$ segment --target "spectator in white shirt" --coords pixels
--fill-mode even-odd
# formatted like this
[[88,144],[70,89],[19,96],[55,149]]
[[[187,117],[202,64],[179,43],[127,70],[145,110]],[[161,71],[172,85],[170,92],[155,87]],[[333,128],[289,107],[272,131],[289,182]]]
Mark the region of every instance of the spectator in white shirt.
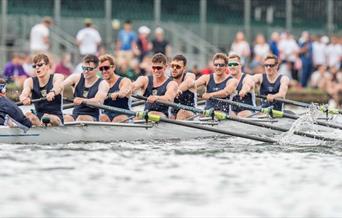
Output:
[[327,48],[327,52],[328,66],[330,67],[334,67],[337,69],[341,68],[340,67],[340,65],[342,54],[342,48],[340,44],[338,43],[338,39],[336,36],[332,36],[331,39],[331,44],[329,44]]
[[285,63],[286,63],[288,68],[291,73],[292,80],[293,79],[298,80],[298,70],[296,66],[295,65],[298,60],[298,57],[299,47],[297,43],[292,35],[286,32],[281,35],[281,38],[279,42],[279,52],[280,58],[284,64]]
[[91,19],[85,19],[84,23],[85,27],[77,32],[76,40],[80,50],[80,54],[83,56],[88,55],[96,55],[99,46],[101,42],[101,38],[99,32],[93,27],[93,23]]
[[231,46],[231,51],[229,52],[236,54],[241,57],[241,61],[242,65],[246,64],[251,53],[250,48],[248,43],[245,39],[244,33],[242,32],[237,32],[235,39]]
[[255,39],[254,51],[254,55],[255,57],[257,56],[261,57],[262,61],[270,52],[270,48],[268,44],[266,42],[264,35],[260,34],[258,34]]
[[51,27],[53,23],[52,19],[49,17],[44,17],[40,23],[32,27],[30,34],[30,49],[32,53],[34,53],[47,52],[50,46],[49,41],[49,27]]
[[313,54],[313,62],[316,70],[319,66],[328,64],[327,63],[327,44],[329,43],[329,39],[328,36],[324,36],[320,37],[318,36],[312,44]]

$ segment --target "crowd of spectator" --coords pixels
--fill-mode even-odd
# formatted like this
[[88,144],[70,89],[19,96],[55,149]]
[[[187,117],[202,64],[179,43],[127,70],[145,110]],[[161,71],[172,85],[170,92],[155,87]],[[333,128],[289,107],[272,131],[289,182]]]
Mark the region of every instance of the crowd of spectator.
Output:
[[[252,74],[263,73],[264,69],[262,64],[264,57],[268,54],[272,53],[278,56],[281,63],[279,69],[280,73],[288,76],[291,80],[290,87],[298,89],[309,87],[322,90],[330,95],[333,103],[341,106],[342,90],[342,73],[341,69],[342,51],[342,37],[334,36],[330,36],[312,35],[308,32],[304,31],[299,38],[288,32],[273,32],[267,41],[265,34],[257,34],[253,42],[249,42],[246,40],[243,32],[238,32],[227,53],[234,53],[239,55],[244,66],[244,71]],[[116,58],[116,72],[120,75],[128,77],[134,81],[140,75],[144,75],[150,72],[150,61],[153,54],[160,52],[166,54],[167,57],[171,57],[171,45],[165,38],[164,31],[160,26],[153,30],[146,26],[140,26],[136,32],[133,28],[132,22],[128,20],[124,22],[123,27],[118,33],[115,43],[113,52],[105,48],[102,44],[101,34],[96,30],[91,19],[84,20],[84,28],[79,30],[75,38],[81,55],[113,53]],[[32,75],[32,71],[30,63],[30,54],[13,54],[12,60],[4,66],[3,75],[8,81],[14,81],[20,88],[25,78]],[[51,19],[45,17],[41,23],[34,26],[31,31],[31,54],[38,52],[48,52],[50,46],[49,35],[49,27],[53,24]],[[81,65],[72,65],[70,54],[66,53],[61,58],[54,58],[56,62],[53,68],[54,72],[63,74],[66,77],[73,73],[82,73]],[[199,69],[196,63],[190,63],[191,68],[189,70],[197,75],[208,74],[212,72],[212,67],[209,63],[205,69]]]

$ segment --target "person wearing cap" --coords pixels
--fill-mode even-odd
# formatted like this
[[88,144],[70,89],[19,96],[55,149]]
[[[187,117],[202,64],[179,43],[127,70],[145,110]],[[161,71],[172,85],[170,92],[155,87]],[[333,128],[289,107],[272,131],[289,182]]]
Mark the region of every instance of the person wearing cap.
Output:
[[49,17],[44,17],[40,23],[32,27],[30,34],[30,47],[31,53],[35,54],[38,53],[42,52],[46,52],[48,51],[50,46],[49,37],[49,29],[52,25],[53,24],[53,20]]
[[42,99],[39,101],[34,103],[36,113],[28,112],[25,115],[29,118],[33,125],[37,126],[41,126],[44,124],[40,121],[44,117],[49,118],[51,126],[58,126],[63,124],[62,101],[62,96],[63,88],[62,84],[64,76],[60,74],[51,74],[51,62],[48,56],[44,54],[38,54],[33,57],[33,64],[32,66],[35,72],[36,76],[25,79],[23,90],[19,98],[21,102],[25,105],[30,105],[33,99]]
[[108,93],[109,87],[108,83],[97,76],[99,61],[98,57],[94,55],[88,55],[83,58],[82,64],[82,68],[83,72],[80,74],[71,74],[68,78],[64,80],[63,85],[64,87],[72,85],[74,93],[74,98],[73,102],[75,106],[73,110],[72,115],[64,115],[65,122],[80,121],[98,121],[99,119],[100,112],[98,108],[94,108],[83,104],[89,102],[91,103],[102,104],[106,98]]
[[10,121],[9,123],[8,121],[7,125],[12,126],[14,122],[11,122],[12,119],[13,120],[29,128],[33,125],[32,124],[28,118],[24,115],[22,111],[17,105],[17,104],[12,101],[8,98],[6,96],[6,82],[4,79],[0,78],[0,125],[6,125],[6,119]]
[[154,35],[155,33],[155,37],[152,41],[152,50],[153,54],[159,53],[163,53],[164,54],[168,57],[170,57],[171,53],[171,47],[169,43],[165,38],[164,34],[164,30],[161,27],[157,27],[155,30]]
[[[233,101],[255,106],[254,80],[253,80],[252,76],[242,72],[242,66],[240,56],[236,54],[232,54],[228,56],[228,67],[230,74],[233,78],[237,79],[238,83],[236,90],[237,91],[235,95],[233,97]],[[253,111],[234,106],[232,106],[232,114],[236,115],[239,117],[247,117],[253,114]]]
[[80,54],[83,56],[91,54],[96,55],[98,48],[99,47],[102,40],[100,35],[98,31],[93,27],[93,23],[91,19],[88,18],[84,20],[84,28],[78,31],[76,38],[77,45],[78,45],[80,50]]
[[139,62],[142,62],[145,56],[150,52],[152,48],[152,44],[149,39],[148,37],[150,33],[150,29],[146,26],[140,26],[138,30],[139,36],[138,34],[137,46],[139,51],[138,58]]

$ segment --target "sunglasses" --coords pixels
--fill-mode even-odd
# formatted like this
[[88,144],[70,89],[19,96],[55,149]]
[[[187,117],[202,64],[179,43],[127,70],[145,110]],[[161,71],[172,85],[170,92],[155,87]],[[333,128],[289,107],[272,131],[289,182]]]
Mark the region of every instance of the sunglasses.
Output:
[[97,67],[92,67],[82,66],[82,70],[85,71],[92,71]]
[[176,64],[172,64],[171,67],[172,69],[176,68],[174,69],[181,69],[183,67],[181,66]]
[[39,68],[45,65],[45,63],[40,63],[38,64],[33,64],[32,67],[34,69]]
[[99,67],[99,70],[102,72],[108,71],[112,66],[103,66]]
[[272,68],[276,66],[276,64],[264,64],[264,67],[267,68],[269,67]]
[[159,66],[152,66],[152,69],[155,70],[160,70],[164,68],[165,67]]
[[227,65],[223,63],[215,63],[214,66],[217,67],[225,67]]
[[239,66],[239,63],[228,63],[228,67],[235,67]]

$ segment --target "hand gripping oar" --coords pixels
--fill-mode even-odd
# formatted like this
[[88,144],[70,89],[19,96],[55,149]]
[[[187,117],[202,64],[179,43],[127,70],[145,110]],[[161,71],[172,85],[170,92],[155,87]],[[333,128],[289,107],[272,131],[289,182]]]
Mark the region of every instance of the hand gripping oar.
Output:
[[[225,113],[217,111],[209,110],[205,110],[189,106],[158,100],[157,99],[157,103],[163,104],[172,107],[179,109],[182,109],[194,112],[195,113],[199,113],[209,117],[213,115],[219,120],[230,120],[247,124],[261,127],[278,131],[285,132],[289,131],[290,130],[282,127],[279,127],[264,123],[250,121],[250,120],[238,118],[239,117],[233,117],[229,116]],[[294,131],[294,134],[306,137],[327,141],[337,141],[334,139],[325,137],[309,133],[307,133],[299,131]],[[132,97],[143,100],[147,100],[147,97],[142,96],[138,95],[133,95]]]
[[[226,99],[214,98],[214,97],[210,99],[212,99],[227,103],[238,107],[247,109],[257,111],[271,115],[272,117],[279,118],[287,118],[295,120],[299,118],[299,116],[276,110],[275,110],[271,108],[265,108],[257,107],[250,105]],[[342,131],[342,126],[340,125],[335,124],[327,122],[321,121],[315,121],[315,124],[322,126],[326,126],[327,127],[341,129]]]
[[[287,99],[276,98],[275,101],[296,106],[307,108],[311,107],[313,104],[318,107],[316,108],[322,112],[332,114],[342,114],[342,110],[341,110],[334,108],[330,108],[324,105],[318,106],[318,103],[314,103],[310,104],[298,101],[291,100]],[[263,95],[256,95],[256,97],[263,99],[267,99],[267,96]]]
[[[34,99],[32,99],[31,102],[31,104],[38,103],[38,102],[46,100],[46,97],[42,97],[44,98]],[[17,106],[22,106],[25,105],[21,102],[16,102]]]
[[159,115],[150,114],[146,112],[136,112],[124,109],[109,106],[88,102],[83,104],[90,106],[109,111],[116,112],[124,114],[131,116],[136,116],[136,115],[141,118],[146,118],[151,121],[158,122],[162,122],[169,123],[177,125],[184,126],[196,129],[200,129],[203,130],[222,134],[227,135],[239,137],[268,143],[277,143],[277,140],[255,136],[248,135],[240,133],[232,132],[227,130],[223,130],[217,129],[213,127],[204,126],[186,122],[183,121],[173,120],[159,116]]

